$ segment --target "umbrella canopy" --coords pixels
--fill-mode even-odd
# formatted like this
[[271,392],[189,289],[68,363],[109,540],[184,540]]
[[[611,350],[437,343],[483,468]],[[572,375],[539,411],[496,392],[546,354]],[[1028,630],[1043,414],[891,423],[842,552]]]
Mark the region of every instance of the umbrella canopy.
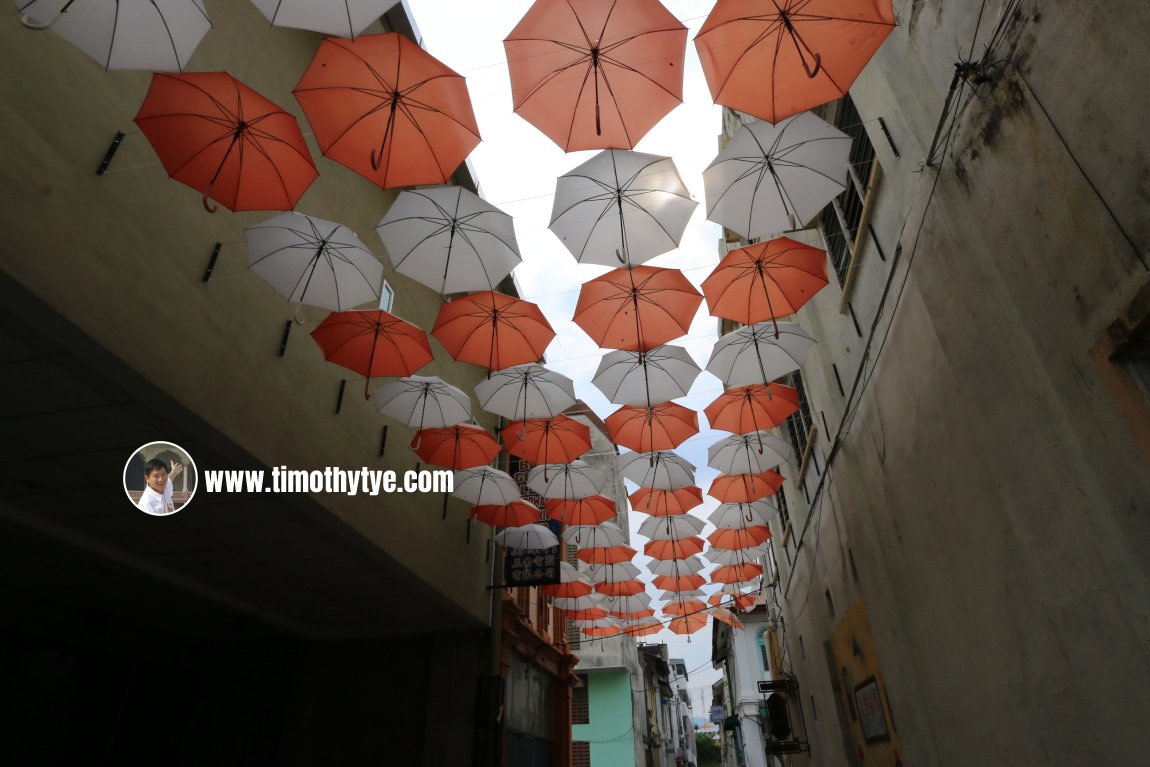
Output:
[[743,629],[744,625],[729,609],[720,606],[716,606],[708,609],[714,618],[729,625],[734,629],[739,630]]
[[616,546],[628,543],[627,536],[620,527],[610,522],[605,522],[598,525],[571,525],[564,530],[562,538],[565,544],[575,546],[579,548]]
[[594,584],[612,583],[635,580],[641,573],[640,569],[629,562],[594,564],[586,571],[587,578]]
[[725,474],[752,474],[761,473],[786,461],[791,451],[789,444],[765,432],[760,431],[742,435],[735,435],[719,440],[708,449],[708,465]]
[[504,41],[513,93],[514,109],[567,152],[600,148],[632,148],[659,120],[682,101],[683,67],[687,30],[658,0],[631,0],[625,3],[601,0],[537,0]]
[[645,352],[687,333],[697,309],[702,302],[702,296],[679,270],[637,265],[631,269],[617,269],[582,284],[573,319],[600,347]]
[[667,623],[666,628],[674,633],[682,635],[689,635],[695,633],[704,628],[707,624],[707,615],[703,612],[695,612],[688,614],[675,617]]
[[434,376],[409,376],[375,390],[375,402],[379,412],[392,418],[406,426],[422,429],[426,427],[443,428],[471,420],[471,398],[463,391]]
[[630,622],[625,626],[626,633],[632,636],[645,636],[657,633],[663,629],[663,623],[657,619],[642,619]]
[[576,403],[574,384],[570,378],[550,370],[539,364],[533,363],[511,367],[497,371],[475,386],[475,393],[481,407],[489,412],[512,419],[549,418],[559,415]]
[[465,296],[443,305],[431,332],[456,360],[469,362],[486,367],[490,371],[540,360],[555,334],[550,324],[536,304],[493,291],[486,291]]
[[[644,546],[644,554],[653,558],[662,560],[677,559],[683,559],[701,552],[704,547],[703,539],[693,536],[680,539],[652,540],[647,542]],[[676,519],[671,516],[665,519]]]
[[[763,543],[772,536],[767,526],[758,525],[749,527],[733,528],[720,528],[716,530],[707,537],[707,541],[714,547],[725,549],[739,549],[755,547]],[[761,566],[758,571],[761,575]],[[737,580],[746,580],[744,577]]]
[[652,540],[672,540],[683,539],[700,534],[706,525],[703,520],[688,514],[674,516],[651,517],[643,521],[639,529],[640,534]]
[[622,634],[624,630],[623,627],[613,623],[608,623],[611,619],[605,619],[606,625],[599,625],[581,626],[580,630],[583,635],[594,638],[600,638],[614,636]]
[[251,0],[273,26],[310,30],[326,35],[353,38],[361,34],[366,27],[380,19],[394,4],[394,0]]
[[573,566],[565,561],[560,561],[560,582],[556,584],[547,584],[542,587],[542,591],[550,596],[566,598],[586,596],[594,592],[591,582]]
[[743,564],[767,555],[768,549],[763,543],[756,546],[739,549],[725,549],[712,546],[703,555],[712,563],[721,566]]
[[774,125],[759,123],[745,124],[703,172],[707,218],[749,239],[763,239],[784,231],[802,228],[829,202],[846,188],[851,138],[811,113],[804,113]]
[[617,509],[614,501],[602,495],[593,495],[582,498],[569,500],[555,499],[546,502],[546,508],[549,518],[557,520],[567,525],[594,525],[616,519]]
[[[416,453],[425,463],[457,470],[471,468],[488,464],[500,453],[500,445],[482,427],[468,424],[457,424],[446,428],[426,428],[417,432],[413,448]],[[537,510],[536,518],[540,517]]]
[[744,563],[723,566],[715,569],[711,575],[712,583],[736,583],[750,580],[763,574],[763,566],[755,563]]
[[134,120],[147,138],[170,177],[202,193],[203,206],[212,213],[217,209],[207,201],[212,198],[232,211],[292,209],[318,174],[295,117],[225,72],[177,74],[154,73],[148,92]]
[[568,464],[547,464],[536,466],[529,471],[527,485],[543,498],[571,500],[600,494],[606,482],[606,478],[599,472],[593,469],[583,461],[575,460]]
[[339,312],[330,314],[310,333],[327,360],[366,376],[365,397],[370,398],[367,386],[373,376],[409,376],[434,359],[426,333],[412,324],[381,310]]
[[325,39],[293,92],[307,116],[323,154],[384,188],[446,183],[480,140],[477,126],[464,79],[401,34],[393,33],[363,36],[353,41],[331,38]]
[[533,464],[564,463],[574,460],[591,449],[590,427],[564,415],[559,415],[552,418],[513,421],[500,431],[500,435],[509,453]]
[[472,518],[494,527],[518,527],[531,524],[540,521],[540,510],[526,499],[518,498],[504,504],[484,505],[477,505],[472,508]]
[[711,514],[707,520],[718,528],[732,528],[750,525],[766,525],[773,514],[777,513],[778,509],[763,501],[748,503],[722,503]]
[[826,251],[781,236],[770,241],[754,244],[729,252],[702,283],[702,289],[710,312],[713,316],[731,319],[745,325],[792,315],[796,312],[820,290],[828,284]]
[[596,592],[606,596],[616,597],[642,594],[645,590],[645,584],[637,580],[625,580],[621,581],[604,582],[594,586]]
[[15,0],[16,10],[26,16],[25,24],[33,28],[49,27],[107,69],[146,70],[156,72],[181,72],[195,49],[212,25],[201,0],[85,0],[63,3],[59,0]]
[[613,266],[634,266],[676,248],[697,203],[689,194],[671,158],[620,150],[605,150],[558,179],[549,227],[579,262]]
[[638,593],[631,595],[620,595],[603,600],[603,606],[607,607],[616,617],[649,617],[647,616],[632,616],[632,614],[649,608],[651,603],[651,597],[644,593]]
[[497,542],[508,548],[512,548],[532,550],[540,550],[550,548],[558,545],[558,537],[544,525],[531,524],[520,527],[510,527],[496,534],[495,538]]
[[621,350],[610,352],[603,356],[591,382],[614,404],[633,405],[647,405],[656,404],[687,395],[693,383],[701,371],[684,347],[662,345],[645,352]]
[[760,474],[722,475],[715,477],[706,493],[724,503],[752,502],[776,494],[785,480],[778,472],[768,470]]
[[708,602],[712,605],[719,607],[726,606],[728,609],[734,607],[743,610],[748,610],[755,606],[756,598],[753,594],[731,593],[726,593],[720,592],[710,596]]
[[508,504],[520,498],[521,492],[518,485],[512,477],[503,471],[485,465],[456,471],[453,478],[453,495],[476,506]]
[[718,0],[694,40],[713,101],[772,123],[842,97],[895,25],[891,0]]
[[707,566],[696,555],[682,559],[664,560],[652,560],[647,567],[653,575],[675,577],[683,575],[697,574]]
[[653,580],[653,584],[656,588],[671,592],[687,592],[697,589],[708,582],[704,576],[697,574],[683,574],[675,576],[658,575]]
[[816,341],[795,323],[759,323],[741,327],[720,338],[714,346],[706,369],[724,382],[725,387],[767,383],[800,369]]
[[668,615],[688,615],[705,611],[707,609],[707,605],[698,599],[679,596],[664,607],[663,612]]
[[671,450],[699,432],[697,413],[677,403],[667,402],[649,407],[630,405],[624,406],[604,420],[613,443],[641,452],[657,450]]
[[[567,612],[576,611],[587,611],[603,607],[603,601],[601,597],[592,592],[586,595],[578,597],[559,597],[552,600],[553,605],[557,608]],[[600,617],[606,617],[607,611],[603,609],[603,613]]]
[[608,618],[610,614],[606,608],[600,607],[594,607],[578,610],[565,610],[565,617],[574,622],[581,621],[591,621]]
[[689,486],[673,490],[661,490],[645,487],[641,487],[629,496],[633,511],[651,515],[653,517],[659,517],[685,514],[691,509],[703,503],[701,488]]
[[666,451],[657,451],[649,453],[624,453],[616,459],[619,470],[623,477],[643,487],[662,490],[675,490],[694,485],[694,465],[675,453]]
[[451,293],[493,290],[520,263],[521,259],[511,217],[460,185],[401,191],[376,228],[395,270],[444,295]]
[[755,384],[729,389],[713,401],[704,411],[713,429],[740,434],[767,429],[777,426],[798,410],[800,406],[798,393],[794,388],[774,383],[765,385]]
[[379,288],[383,280],[383,265],[352,231],[343,225],[293,212],[287,212],[244,230],[247,247],[249,268],[266,281],[291,303],[307,304],[338,312],[348,310],[368,302],[379,303]]
[[576,555],[580,560],[589,564],[617,564],[630,561],[637,553],[635,549],[625,545],[616,545],[608,547],[587,547],[579,550]]

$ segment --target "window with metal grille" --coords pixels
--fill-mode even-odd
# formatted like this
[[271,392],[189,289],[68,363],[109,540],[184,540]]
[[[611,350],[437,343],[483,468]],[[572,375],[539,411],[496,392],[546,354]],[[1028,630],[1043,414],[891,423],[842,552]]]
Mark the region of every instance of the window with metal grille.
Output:
[[572,702],[572,724],[576,725],[585,724],[589,724],[589,711],[588,678],[586,674],[579,674],[578,677],[580,684],[573,689]]
[[579,627],[571,620],[566,620],[568,644],[569,647],[572,651],[580,649],[581,645],[581,632]]
[[799,410],[787,419],[788,431],[796,460],[802,463],[811,435],[813,419],[805,391],[801,373],[795,372],[790,378],[789,383],[796,391],[799,402]]
[[832,123],[853,139],[848,164],[848,187],[821,212],[818,219],[836,277],[843,288],[847,287],[850,267],[860,242],[859,231],[863,224],[864,214],[877,169],[875,153],[853,100],[847,95],[835,103]]
[[572,767],[591,767],[590,742],[586,741],[572,741],[572,759],[571,763]]

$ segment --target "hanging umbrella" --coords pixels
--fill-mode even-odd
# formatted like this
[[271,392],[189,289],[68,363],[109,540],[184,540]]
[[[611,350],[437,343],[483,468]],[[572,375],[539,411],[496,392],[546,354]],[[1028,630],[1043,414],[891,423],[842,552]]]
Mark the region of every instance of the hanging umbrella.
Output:
[[409,376],[375,390],[375,400],[378,411],[405,425],[421,430],[427,427],[444,428],[471,420],[471,401],[466,393],[434,376]]
[[597,525],[571,525],[564,530],[562,538],[565,544],[576,548],[605,547],[624,545],[628,543],[627,535],[619,526],[608,521]]
[[690,196],[671,158],[620,150],[605,150],[558,179],[549,228],[580,263],[593,263],[608,266],[634,266],[676,248],[697,203]]
[[687,395],[694,381],[701,370],[684,348],[671,345],[662,345],[645,352],[618,350],[604,355],[591,381],[613,404],[634,405],[645,405],[656,404]]
[[635,549],[625,545],[616,545],[608,547],[589,547],[580,549],[576,555],[580,560],[589,564],[617,564],[630,561],[637,553]]
[[802,228],[828,203],[846,188],[851,138],[811,113],[804,113],[774,125],[759,123],[745,124],[703,172],[708,218],[748,239],[763,239],[784,231]]
[[769,322],[740,327],[720,338],[715,344],[706,369],[717,377],[728,387],[756,384],[764,384],[800,369],[816,341],[795,323],[779,323],[772,328]]
[[593,586],[589,580],[573,566],[565,561],[560,561],[560,582],[556,584],[549,584],[542,586],[542,591],[549,596],[565,598],[577,597],[590,595],[593,591]]
[[617,509],[614,501],[602,495],[594,495],[570,500],[556,499],[546,501],[546,508],[549,518],[557,520],[567,525],[592,525],[616,519],[617,515]]
[[641,619],[633,622],[629,622],[625,625],[624,630],[628,635],[635,636],[645,636],[657,633],[663,629],[663,623],[657,619]]
[[394,0],[252,0],[256,6],[273,26],[310,30],[326,35],[353,38],[361,34],[366,27],[379,20],[394,4]]
[[265,210],[291,210],[318,174],[295,117],[225,72],[180,74],[155,73],[135,121],[152,146],[170,177],[202,193],[203,206],[211,213],[217,209],[207,201],[212,198],[232,211]]
[[730,251],[702,283],[702,289],[711,315],[729,319],[746,325],[793,315],[820,290],[828,284],[826,251],[784,237]]
[[677,454],[667,451],[656,451],[649,453],[641,453],[631,452],[622,454],[616,459],[618,468],[623,477],[643,487],[664,490],[675,490],[694,485],[695,466]]
[[372,377],[385,376],[409,376],[434,359],[426,334],[416,326],[381,310],[330,313],[310,334],[328,360],[365,376],[365,398],[369,398],[368,385]]
[[615,617],[649,617],[634,614],[649,608],[651,603],[651,597],[644,593],[637,593],[632,595],[621,595],[604,599],[602,603]]
[[582,286],[573,319],[600,347],[636,351],[648,351],[688,332],[695,313],[702,301],[702,296],[679,270],[637,265],[631,269],[617,269],[589,281]]
[[748,562],[746,563],[728,565],[717,568],[711,573],[711,580],[715,583],[734,583],[747,581],[763,574],[763,566],[758,564]]
[[676,540],[688,538],[700,534],[706,525],[703,520],[688,514],[681,515],[649,518],[643,521],[639,528],[639,534],[653,540]]
[[328,38],[321,42],[318,51],[293,92],[307,116],[323,154],[384,188],[446,183],[480,140],[477,126],[464,79],[402,35],[393,32],[350,40]]
[[558,537],[544,525],[536,524],[529,524],[521,527],[510,527],[495,535],[495,540],[507,548],[534,550],[548,549],[558,545]]
[[156,72],[180,72],[212,24],[200,0],[71,0],[14,0],[25,26],[35,29],[50,28],[95,60],[106,69],[144,70]]
[[564,610],[564,617],[574,622],[581,621],[591,621],[609,618],[610,614],[606,608],[600,607],[596,607],[579,610]]
[[682,575],[692,575],[700,573],[707,565],[696,556],[691,556],[683,559],[661,560],[652,560],[647,567],[653,575],[660,576],[676,577]]
[[486,466],[479,466],[467,469],[457,470],[453,477],[453,495],[476,506],[508,504],[520,498],[522,493],[514,479],[506,472]]
[[606,582],[595,585],[596,592],[606,596],[615,597],[637,595],[645,592],[645,585],[641,582],[637,580],[623,580],[619,581]]
[[468,424],[457,424],[446,428],[426,428],[417,432],[413,449],[420,458],[428,464],[457,470],[471,468],[488,464],[500,453],[500,446],[482,427]]
[[471,518],[494,527],[518,527],[531,524],[540,521],[540,511],[535,505],[522,498],[518,498],[503,504],[477,505],[472,507]]
[[376,228],[395,270],[444,295],[462,292],[494,290],[521,260],[511,217],[460,185],[401,191]]
[[729,389],[713,401],[704,411],[712,429],[740,434],[772,428],[784,422],[789,416],[798,411],[800,406],[798,394],[794,388],[774,383],[765,385],[755,384]]
[[641,573],[638,567],[627,561],[616,563],[593,564],[587,569],[586,574],[589,580],[594,584],[599,585],[607,583],[615,583],[635,580]]
[[576,403],[573,380],[538,364],[532,363],[512,367],[497,371],[475,386],[475,393],[481,407],[489,412],[511,419],[550,418],[560,414]]
[[454,359],[483,366],[491,371],[540,360],[555,334],[550,324],[536,304],[497,292],[487,291],[461,297],[442,306],[431,334],[439,340]]
[[658,0],[631,0],[623,4],[598,0],[537,0],[504,41],[516,113],[529,121],[567,152],[585,149],[632,148],[658,121],[682,101],[683,64],[687,30]]
[[[553,606],[568,613],[575,611],[588,611],[603,607],[603,601],[601,597],[593,592],[577,597],[555,597],[552,601]],[[602,615],[597,617],[606,617],[607,609],[602,609]]]
[[652,584],[657,588],[670,592],[685,592],[697,589],[707,583],[707,579],[701,575],[697,574],[682,574],[684,575],[672,576],[659,575],[655,577]]
[[564,463],[574,460],[591,449],[590,431],[588,426],[564,415],[559,415],[552,418],[513,421],[499,432],[508,452],[533,464]]
[[736,565],[751,562],[767,555],[768,549],[765,544],[739,549],[725,549],[712,546],[703,554],[712,564],[723,566],[730,565]]
[[679,596],[663,608],[664,614],[681,616],[702,613],[707,610],[707,605],[698,599]]
[[689,635],[695,633],[703,628],[707,625],[707,615],[703,612],[695,612],[690,614],[675,617],[667,623],[666,628],[674,633],[682,635]]
[[725,549],[738,549],[755,547],[763,543],[772,536],[767,526],[758,525],[749,527],[733,528],[720,528],[711,533],[706,539],[714,547]]
[[529,471],[527,485],[543,498],[571,500],[600,494],[606,482],[606,477],[579,459],[566,464],[547,464],[535,466]]
[[[680,539],[660,540],[652,540],[644,544],[644,554],[653,558],[662,560],[675,559],[682,559],[701,552],[704,547],[703,539],[693,536]],[[671,516],[664,519],[676,519]]]
[[891,0],[718,0],[694,40],[714,102],[773,123],[844,96],[860,72],[895,26]]
[[657,517],[685,514],[691,509],[702,504],[702,493],[699,488],[690,486],[672,490],[661,490],[645,487],[641,487],[629,496],[631,503],[632,510],[638,512]]
[[709,516],[707,520],[718,528],[731,528],[750,525],[767,525],[769,520],[779,510],[773,506],[763,501],[748,503],[721,503]]
[[635,620],[653,617],[657,614],[653,608],[642,608],[634,611],[626,612],[617,608],[609,612],[610,617],[621,620]]
[[619,635],[623,633],[623,628],[615,623],[611,622],[614,619],[603,619],[602,626],[598,621],[593,625],[588,625],[580,626],[580,630],[583,635],[594,638],[604,638]]
[[352,231],[343,225],[293,212],[287,212],[244,230],[250,269],[266,281],[291,303],[312,305],[338,312],[369,302],[379,304],[379,288],[383,280],[383,265]]
[[714,618],[729,625],[735,630],[739,630],[743,629],[744,625],[729,609],[717,606],[708,609]]
[[708,449],[708,465],[724,474],[750,474],[761,473],[786,461],[791,452],[789,444],[762,431],[741,435],[735,435],[719,440]]
[[746,610],[753,608],[756,602],[756,597],[750,594],[734,593],[735,594],[719,592],[710,596],[708,600],[709,604],[718,607],[726,606]]
[[751,502],[776,494],[785,480],[779,473],[769,470],[760,474],[722,475],[715,477],[708,489],[707,494],[724,503]]
[[667,402],[649,407],[626,405],[605,419],[605,424],[614,444],[642,452],[657,450],[671,450],[699,432],[697,412],[673,402]]

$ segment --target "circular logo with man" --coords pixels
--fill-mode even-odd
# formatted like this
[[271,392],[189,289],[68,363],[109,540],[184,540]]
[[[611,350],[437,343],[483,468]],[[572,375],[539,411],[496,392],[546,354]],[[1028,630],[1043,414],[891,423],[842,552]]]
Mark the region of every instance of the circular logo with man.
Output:
[[128,460],[124,472],[124,487],[129,499],[140,511],[153,516],[167,516],[182,510],[191,500],[195,492],[198,478],[195,465],[189,454],[177,445],[167,442],[152,442],[139,447]]

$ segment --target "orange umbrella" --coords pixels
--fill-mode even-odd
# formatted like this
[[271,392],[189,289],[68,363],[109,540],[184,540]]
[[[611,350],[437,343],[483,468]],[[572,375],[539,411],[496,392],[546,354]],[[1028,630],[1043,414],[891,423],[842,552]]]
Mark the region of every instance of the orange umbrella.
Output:
[[365,398],[371,399],[367,386],[373,376],[409,376],[434,359],[426,333],[412,324],[381,310],[338,312],[330,314],[310,333],[326,359],[365,376]]
[[589,547],[581,549],[577,552],[577,556],[580,560],[589,564],[615,564],[629,561],[638,553],[632,548],[625,545],[618,545],[605,547]]
[[562,414],[553,418],[520,420],[512,422],[501,430],[500,434],[509,453],[535,464],[568,463],[591,449],[590,432],[589,427]]
[[784,237],[730,251],[703,282],[702,287],[710,313],[714,316],[734,320],[745,325],[792,315],[828,283],[826,253],[822,250]]
[[318,174],[295,117],[225,72],[179,74],[155,73],[146,96],[134,120],[146,136],[170,177],[202,193],[204,207],[211,213],[217,209],[208,202],[210,197],[232,210],[291,210]]
[[472,506],[472,519],[483,522],[494,527],[518,527],[539,522],[541,514],[538,508],[524,499],[517,499],[507,504]]
[[679,270],[640,265],[629,269],[616,269],[584,284],[581,289],[573,320],[590,335],[600,347],[644,352],[687,333],[695,313],[702,301],[702,296]]
[[670,615],[688,615],[698,613],[705,611],[707,607],[702,601],[692,598],[679,598],[666,605],[663,609],[664,613]]
[[616,505],[614,501],[602,495],[593,495],[577,499],[566,499],[560,498],[547,500],[545,505],[549,517],[568,525],[595,525],[615,519],[617,515]]
[[778,492],[785,480],[781,474],[771,469],[759,474],[720,475],[715,477],[706,493],[724,503],[749,503],[773,495]]
[[746,562],[741,564],[729,565],[717,568],[711,573],[711,580],[715,583],[737,583],[751,580],[763,573],[763,567],[758,564]]
[[666,628],[677,634],[686,635],[692,634],[700,630],[706,626],[707,622],[707,615],[702,612],[697,612],[686,615],[678,616],[674,618],[667,624]]
[[[413,449],[422,460],[431,465],[460,470],[489,464],[500,453],[500,445],[482,427],[467,424],[459,424],[446,428],[425,428],[416,433]],[[537,508],[532,522],[539,521],[540,515]],[[512,501],[513,505],[522,501]]]
[[609,613],[610,616],[616,618],[624,620],[636,620],[653,617],[655,614],[655,610],[650,608],[638,610],[630,612],[621,612],[613,611]]
[[591,584],[582,580],[574,580],[576,581],[564,582],[557,584],[548,584],[541,587],[542,591],[546,594],[550,596],[562,598],[575,598],[587,596],[594,592]]
[[713,401],[704,410],[712,428],[737,434],[745,434],[775,427],[782,423],[800,408],[798,393],[794,388],[775,383],[763,384],[754,384],[729,389]]
[[717,607],[733,605],[740,609],[749,610],[755,605],[756,599],[755,595],[742,593],[734,594],[720,592],[711,595],[708,599],[709,604]]
[[566,618],[572,620],[596,620],[606,618],[610,615],[609,611],[603,608],[594,607],[585,609],[571,610],[565,610],[563,611]]
[[607,626],[587,626],[581,628],[581,632],[588,637],[608,637],[617,635],[623,633],[623,627],[612,625]]
[[771,535],[769,527],[761,525],[757,525],[744,528],[719,528],[710,534],[707,539],[713,547],[721,549],[743,549],[755,547],[769,539]]
[[614,443],[640,452],[648,452],[658,450],[671,450],[699,431],[697,413],[675,402],[668,402],[648,407],[633,405],[623,406],[604,421]]
[[514,111],[532,123],[567,152],[584,149],[607,148],[631,149],[659,120],[682,101],[683,64],[687,30],[658,0],[629,0],[625,3],[596,0],[537,0],[504,41],[512,87]]
[[696,589],[707,583],[707,579],[701,575],[694,574],[692,575],[670,576],[656,576],[653,581],[653,585],[657,588],[667,591],[684,591]]
[[891,0],[718,0],[694,41],[714,101],[772,123],[842,97],[895,25]]
[[431,334],[437,338],[455,359],[487,367],[489,371],[498,370],[525,363],[532,363],[542,359],[544,351],[556,334],[536,304],[500,293],[485,291],[458,298],[442,306]]
[[644,554],[653,558],[662,560],[675,559],[682,559],[701,552],[703,548],[703,540],[695,536],[675,540],[650,540],[644,546]]
[[727,624],[738,631],[743,628],[743,624],[729,609],[722,607],[714,607],[710,609],[711,614],[718,620]]
[[404,36],[394,33],[363,36],[353,40],[329,38],[321,42],[316,54],[293,92],[310,121],[322,153],[384,188],[445,183],[481,140],[464,79]]
[[609,581],[600,583],[595,585],[595,591],[605,595],[615,597],[636,595],[644,592],[645,588],[644,584],[637,580],[625,580],[621,581]]
[[691,509],[702,504],[702,491],[697,487],[689,486],[673,490],[664,490],[642,487],[629,496],[633,510],[656,517],[663,516],[673,516],[687,513]]

